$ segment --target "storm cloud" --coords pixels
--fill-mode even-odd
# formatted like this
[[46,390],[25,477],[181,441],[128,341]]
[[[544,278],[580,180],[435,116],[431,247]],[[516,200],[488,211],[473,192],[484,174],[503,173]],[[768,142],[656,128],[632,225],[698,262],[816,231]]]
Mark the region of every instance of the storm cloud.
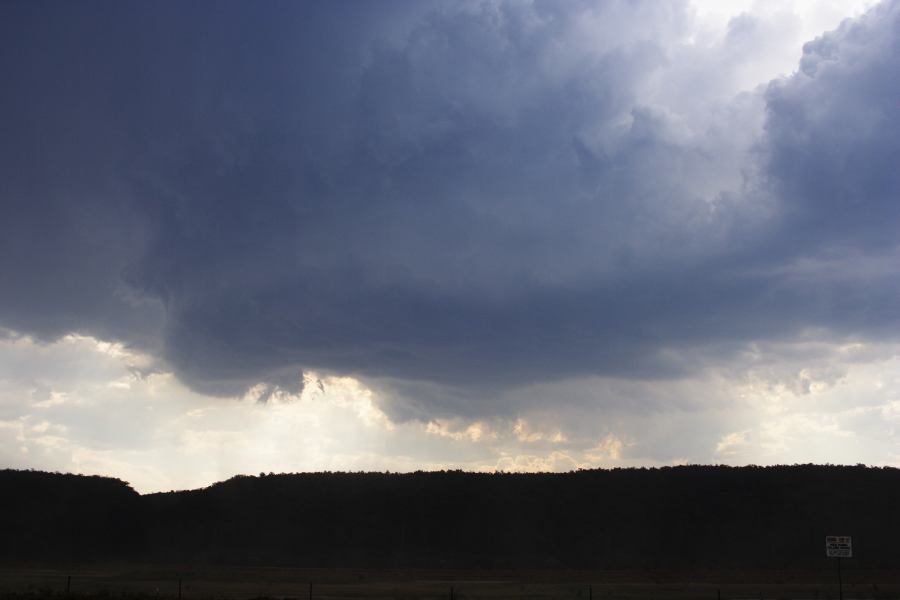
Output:
[[609,376],[639,381],[684,377],[758,342],[779,343],[815,332],[820,339],[898,341],[898,295],[900,2],[888,1],[808,43],[795,73],[746,90],[739,76],[766,42],[767,24],[747,14],[732,21],[724,38],[704,43],[691,38],[693,13],[686,2],[612,2],[330,3],[5,3],[0,10],[0,118],[0,326],[47,341],[74,332],[125,343],[151,355],[196,391],[238,396],[257,383],[288,390],[301,386],[301,370],[351,375],[391,390],[397,400],[385,410],[400,419],[429,410],[476,415],[513,390],[574,377]]

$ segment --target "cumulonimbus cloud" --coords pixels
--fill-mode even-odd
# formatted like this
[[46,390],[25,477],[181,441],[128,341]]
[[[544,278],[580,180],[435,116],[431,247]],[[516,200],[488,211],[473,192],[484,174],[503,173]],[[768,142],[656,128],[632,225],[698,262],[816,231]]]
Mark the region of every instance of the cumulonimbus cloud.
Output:
[[[838,335],[890,336],[897,319],[896,253],[898,124],[897,38],[900,3],[889,1],[807,45],[798,73],[765,86],[726,97],[714,80],[735,64],[709,60],[696,74],[686,5],[652,2],[564,3],[390,3],[374,8],[298,5],[145,6],[129,3],[107,5],[97,12],[78,5],[43,11],[40,2],[5,6],[0,64],[9,93],[0,98],[0,114],[9,125],[0,145],[3,225],[0,240],[0,325],[48,339],[76,330],[141,346],[156,354],[194,388],[217,394],[238,394],[259,380],[286,387],[299,384],[298,369],[311,368],[377,379],[416,393],[422,402],[451,392],[463,411],[484,390],[597,373],[655,379],[691,370],[695,355],[815,328]],[[694,81],[693,96],[675,88],[675,81]]]

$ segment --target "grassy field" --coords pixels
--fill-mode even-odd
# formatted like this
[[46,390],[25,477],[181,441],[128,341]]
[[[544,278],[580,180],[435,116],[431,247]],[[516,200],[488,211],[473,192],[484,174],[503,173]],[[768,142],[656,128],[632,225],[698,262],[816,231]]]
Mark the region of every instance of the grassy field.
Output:
[[[450,598],[452,588],[455,600],[493,599],[658,600],[743,600],[794,599],[827,600],[838,597],[836,573],[831,571],[798,573],[784,572],[618,572],[552,571],[546,570],[504,571],[317,569],[108,565],[101,567],[61,567],[12,566],[0,567],[0,595],[6,600],[65,597],[67,593],[74,598],[174,599],[179,597],[179,581],[182,600],[274,598],[308,600],[311,593],[313,600],[368,599],[438,600]],[[844,569],[844,597],[848,599],[900,599],[900,572],[855,571],[849,567]]]

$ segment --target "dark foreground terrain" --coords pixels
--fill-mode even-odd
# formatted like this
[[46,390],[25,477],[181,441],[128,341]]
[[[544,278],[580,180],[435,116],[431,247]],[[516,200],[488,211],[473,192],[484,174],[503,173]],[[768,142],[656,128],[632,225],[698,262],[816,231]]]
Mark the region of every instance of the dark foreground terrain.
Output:
[[[184,600],[247,600],[251,599],[330,600],[450,600],[451,589],[455,600],[494,599],[544,600],[557,599],[590,600],[782,600],[793,599],[822,600],[838,599],[837,575],[833,570],[796,572],[768,571],[605,571],[525,570],[315,569],[213,567],[104,565],[69,569],[25,567],[0,569],[0,596],[7,600],[174,600],[180,597]],[[859,571],[847,568],[844,573],[844,599],[895,599],[900,597],[900,575],[896,572]]]
[[589,598],[837,598],[836,561],[824,556],[825,535],[853,535],[854,557],[842,561],[847,598],[899,598],[900,588],[900,469],[801,465],[786,467],[686,467],[579,471],[565,474],[379,473],[331,473],[240,476],[200,490],[141,495],[117,479],[10,470],[0,471],[0,592],[9,598],[64,595],[71,575],[70,594],[176,598],[180,579],[183,597],[308,597],[310,581],[316,598],[447,598],[452,585],[456,597]]

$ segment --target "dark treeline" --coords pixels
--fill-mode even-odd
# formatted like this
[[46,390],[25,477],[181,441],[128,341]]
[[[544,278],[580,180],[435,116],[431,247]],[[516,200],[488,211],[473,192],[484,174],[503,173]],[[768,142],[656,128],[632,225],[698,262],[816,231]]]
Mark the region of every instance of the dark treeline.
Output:
[[564,474],[478,474],[465,472],[272,474],[265,476],[239,476],[200,490],[141,495],[117,479],[10,470],[0,471],[0,557],[5,563],[120,560],[298,566],[491,568],[496,567],[703,569],[752,568],[819,568],[830,564],[824,556],[825,535],[853,535],[853,568],[896,568],[900,563],[900,469],[803,465],[772,467],[695,466],[654,469],[587,470]]

